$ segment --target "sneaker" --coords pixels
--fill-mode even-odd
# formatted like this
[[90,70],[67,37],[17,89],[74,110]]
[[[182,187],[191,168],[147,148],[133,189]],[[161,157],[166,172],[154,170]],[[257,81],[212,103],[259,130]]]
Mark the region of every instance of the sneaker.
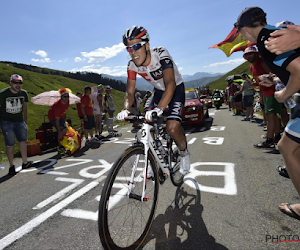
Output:
[[248,117],[251,119],[254,119],[254,116],[253,115]]
[[263,130],[263,131],[267,131],[267,127],[265,126]]
[[240,121],[250,121],[250,118],[246,117],[245,117]]
[[261,136],[261,138],[266,139],[267,139],[267,133],[265,133],[265,134]]
[[271,142],[263,141],[265,142],[257,143],[259,144],[254,144],[254,147],[261,148],[275,148],[275,145],[273,141]]
[[278,171],[281,176],[288,178],[290,178],[285,166],[281,166],[279,165],[277,166],[276,167],[277,172]]
[[15,166],[14,165],[9,168],[9,172],[8,175],[12,176],[16,175]]
[[275,136],[274,139],[274,143],[278,143],[280,141],[281,137],[281,135],[277,135],[279,136]]
[[109,135],[111,137],[121,137],[122,135],[122,133],[120,133],[110,132]]
[[31,161],[27,161],[27,162],[22,164],[22,169],[26,169],[32,166],[33,162]]
[[91,140],[87,139],[85,143],[85,145],[91,145]]
[[99,142],[101,140],[97,139],[99,138],[93,137],[91,138],[91,142]]
[[263,122],[259,124],[257,125],[259,126],[263,126],[267,125]]
[[183,153],[186,155],[183,156],[181,152],[183,151],[180,151],[181,157],[181,165],[180,172],[182,175],[186,175],[189,172],[190,168],[190,154],[187,150]]

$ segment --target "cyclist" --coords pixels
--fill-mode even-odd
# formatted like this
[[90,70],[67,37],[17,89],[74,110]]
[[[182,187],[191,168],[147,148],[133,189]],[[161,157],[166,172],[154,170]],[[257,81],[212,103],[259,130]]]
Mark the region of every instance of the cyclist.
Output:
[[149,42],[150,38],[147,30],[140,26],[134,26],[126,31],[123,37],[123,42],[131,57],[127,67],[127,87],[124,99],[124,108],[118,115],[118,120],[123,120],[130,112],[130,108],[133,104],[136,81],[136,75],[138,74],[151,83],[154,87],[154,91],[144,107],[145,117],[147,121],[151,121],[152,113],[157,112],[158,116],[162,115],[168,105],[168,114],[166,126],[166,130],[173,138],[180,151],[181,159],[181,165],[180,172],[183,176],[188,173],[190,168],[190,155],[187,149],[187,143],[184,131],[181,126],[182,117],[181,116],[182,111],[185,101],[185,92],[184,81],[167,49],[163,47],[150,48]]

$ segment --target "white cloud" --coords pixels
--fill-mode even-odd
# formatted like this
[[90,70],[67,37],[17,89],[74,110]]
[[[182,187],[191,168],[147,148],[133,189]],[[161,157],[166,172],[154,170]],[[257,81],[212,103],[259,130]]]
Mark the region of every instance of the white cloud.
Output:
[[51,62],[50,58],[37,59],[33,58],[31,60],[35,62],[46,63],[50,63]]
[[47,57],[47,52],[46,52],[42,50],[37,50],[39,51],[30,51],[33,53],[42,57]]
[[93,64],[92,65],[84,66],[80,68],[75,68],[69,71],[72,72],[91,72],[101,74],[106,74],[114,76],[127,76],[127,66],[123,66],[107,67],[101,67],[101,65],[97,65]]
[[79,57],[76,57],[75,60],[75,62],[79,62],[83,60]]
[[232,65],[237,65],[241,64],[245,62],[245,59],[241,58],[237,58],[239,59],[235,59],[223,62],[214,63],[207,66],[204,66],[204,68],[211,67],[225,66]]
[[117,44],[119,45],[114,45],[111,47],[99,48],[93,51],[89,52],[81,52],[82,56],[88,58],[88,63],[97,63],[102,62],[117,55],[118,53],[122,52],[125,48],[124,44],[122,43]]

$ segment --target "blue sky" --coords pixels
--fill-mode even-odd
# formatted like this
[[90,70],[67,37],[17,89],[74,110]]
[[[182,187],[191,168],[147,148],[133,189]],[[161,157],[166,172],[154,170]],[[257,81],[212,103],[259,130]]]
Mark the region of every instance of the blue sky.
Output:
[[62,0],[43,1],[39,0],[10,0],[1,2],[0,15],[1,24],[0,60],[17,62],[66,71],[89,71],[117,76],[126,76],[126,67],[129,57],[122,42],[122,34],[133,25],[139,25],[145,27],[150,35],[150,47],[163,46],[167,48],[177,65],[182,75],[192,75],[197,72],[227,72],[244,62],[242,52],[238,52],[227,58],[225,54],[219,49],[208,49],[208,47],[224,40],[231,30],[239,14],[245,7],[254,6],[260,6],[267,14],[267,20],[270,25],[285,20],[290,20],[296,24],[300,24],[299,6],[300,8],[300,0],[291,0],[287,2],[268,0],[259,1],[231,0],[215,0],[211,1],[191,0],[180,1],[176,0],[129,1],[75,0],[70,1]]

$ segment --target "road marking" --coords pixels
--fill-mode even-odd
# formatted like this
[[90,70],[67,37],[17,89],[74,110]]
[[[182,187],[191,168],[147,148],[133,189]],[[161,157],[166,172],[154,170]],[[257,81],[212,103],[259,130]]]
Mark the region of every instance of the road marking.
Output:
[[226,127],[224,126],[213,126],[209,129],[212,131],[224,131]]
[[38,216],[25,224],[0,240],[0,249],[3,249],[18,239],[22,237],[30,232],[35,228],[62,209],[89,191],[99,185],[99,181],[100,182],[107,177],[101,176],[100,178],[91,182],[76,192],[57,204]]
[[47,172],[46,174],[57,175],[62,175],[60,176],[65,175],[69,175],[69,173],[64,172],[52,171],[51,172]]
[[193,144],[197,139],[198,138],[193,138],[187,143],[189,144]]
[[[103,165],[95,165],[85,168],[81,170],[80,169],[79,175],[86,178],[94,178],[94,179],[98,178],[105,173],[110,170],[113,164],[114,163],[110,164],[106,161],[102,159],[99,159],[99,162]],[[92,169],[96,169],[97,168],[103,169],[96,173],[89,173],[88,171]]]
[[[205,186],[198,183],[201,191],[229,195],[236,195],[237,193],[237,188],[235,176],[235,172],[234,170],[235,164],[231,163],[215,162],[198,162],[191,164],[191,166],[190,173],[185,176],[185,179],[189,177],[195,179],[199,176],[223,176],[224,178],[224,187],[215,187]],[[213,166],[224,166],[224,171],[200,171],[196,169],[196,167],[201,166],[208,166],[206,165]],[[194,188],[194,186],[187,183],[190,187]]]
[[222,137],[206,137],[201,139],[203,140],[205,144],[214,145],[222,145],[224,140],[224,138]]
[[89,211],[85,210],[77,209],[66,209],[60,214],[67,217],[83,219],[91,220],[96,221],[98,220],[98,211],[96,212]]
[[75,188],[79,185],[84,181],[83,179],[79,179],[63,178],[59,177],[54,180],[59,181],[68,182],[72,182],[74,183],[61,190],[55,194],[51,196],[45,200],[36,205],[33,209],[40,209],[44,207],[55,200],[59,199],[68,192]]

